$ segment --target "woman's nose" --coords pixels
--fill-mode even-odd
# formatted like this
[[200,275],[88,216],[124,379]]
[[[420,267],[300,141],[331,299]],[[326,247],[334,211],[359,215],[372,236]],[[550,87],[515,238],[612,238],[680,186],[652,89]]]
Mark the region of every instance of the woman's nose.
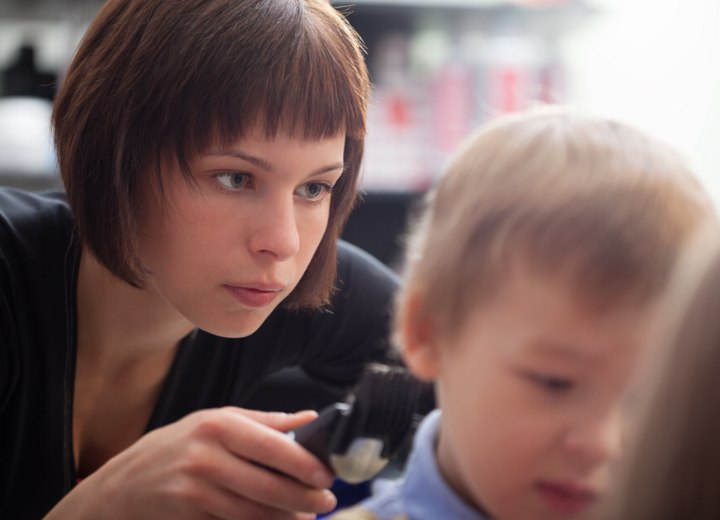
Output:
[[253,253],[271,256],[278,260],[283,260],[291,257],[299,251],[300,245],[300,238],[293,196],[286,197],[275,196],[266,198],[256,216],[253,217],[254,222],[248,223],[253,229],[250,239],[250,247]]
[[592,411],[589,411],[570,428],[564,440],[565,448],[572,457],[579,461],[582,465],[591,466],[599,465],[617,458],[620,454],[623,435],[623,421],[619,409],[602,414],[593,415]]

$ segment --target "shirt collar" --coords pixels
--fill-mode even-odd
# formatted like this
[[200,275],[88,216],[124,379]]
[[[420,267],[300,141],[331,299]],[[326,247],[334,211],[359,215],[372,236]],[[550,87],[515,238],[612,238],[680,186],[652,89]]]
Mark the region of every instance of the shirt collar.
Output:
[[416,433],[412,452],[407,464],[404,481],[401,486],[400,492],[409,518],[413,520],[435,520],[439,518],[451,518],[455,520],[488,520],[485,516],[465,502],[448,484],[444,478],[437,464],[435,451],[441,418],[441,411],[437,409],[426,416]]

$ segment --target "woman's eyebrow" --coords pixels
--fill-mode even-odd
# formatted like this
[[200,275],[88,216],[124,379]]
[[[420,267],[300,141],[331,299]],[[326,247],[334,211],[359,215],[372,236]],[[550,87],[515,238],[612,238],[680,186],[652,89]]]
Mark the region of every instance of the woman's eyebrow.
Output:
[[208,154],[212,156],[229,156],[238,158],[246,161],[266,171],[272,171],[273,167],[271,163],[261,158],[240,150],[235,149],[233,150],[227,150],[212,152]]
[[[208,155],[216,157],[219,156],[226,156],[235,157],[246,161],[268,172],[272,172],[273,166],[269,161],[238,149],[228,150],[210,152]],[[315,176],[337,170],[345,170],[345,164],[342,162],[337,162],[320,168],[312,172],[309,176]]]
[[312,176],[316,176],[320,175],[337,170],[342,170],[342,174],[345,169],[345,164],[341,162],[337,162],[339,163],[334,163],[330,165],[322,167],[316,170],[309,175]]

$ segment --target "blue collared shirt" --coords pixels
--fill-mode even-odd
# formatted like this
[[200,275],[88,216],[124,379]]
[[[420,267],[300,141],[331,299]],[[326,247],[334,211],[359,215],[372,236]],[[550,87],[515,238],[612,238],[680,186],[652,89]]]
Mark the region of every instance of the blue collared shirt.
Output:
[[435,448],[440,424],[441,412],[437,409],[430,413],[423,421],[419,427],[414,440],[413,449],[407,464],[404,478],[392,481],[380,480],[375,484],[374,495],[361,503],[361,507],[372,512],[381,520],[391,520],[400,515],[406,515],[409,520],[435,520],[442,519],[465,520],[488,520],[484,515],[465,502],[446,482],[439,469],[435,455]]

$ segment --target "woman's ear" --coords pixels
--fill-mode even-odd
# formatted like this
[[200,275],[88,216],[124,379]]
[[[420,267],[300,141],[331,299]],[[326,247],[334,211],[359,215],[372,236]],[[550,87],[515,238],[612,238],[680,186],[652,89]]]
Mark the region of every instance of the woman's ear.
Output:
[[432,323],[422,309],[422,294],[416,291],[410,293],[406,298],[405,304],[402,309],[399,321],[402,345],[402,353],[405,363],[417,378],[426,381],[434,381],[439,373],[439,363],[435,332]]

